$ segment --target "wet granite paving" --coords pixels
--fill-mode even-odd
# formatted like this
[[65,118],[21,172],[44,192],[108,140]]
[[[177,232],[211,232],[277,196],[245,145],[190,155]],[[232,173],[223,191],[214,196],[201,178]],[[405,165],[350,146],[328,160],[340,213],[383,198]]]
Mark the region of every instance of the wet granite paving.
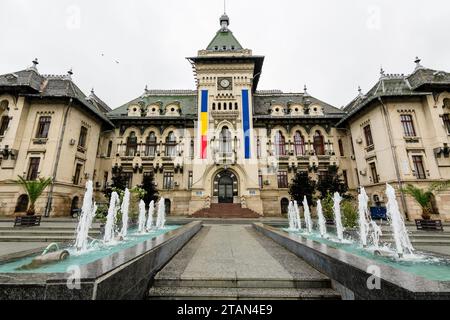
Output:
[[310,280],[327,280],[325,276],[296,256],[270,239],[258,234],[251,226],[239,225],[211,225],[203,228],[165,267],[157,276],[156,279],[167,279],[194,280],[198,279],[223,280],[273,280],[277,281]]

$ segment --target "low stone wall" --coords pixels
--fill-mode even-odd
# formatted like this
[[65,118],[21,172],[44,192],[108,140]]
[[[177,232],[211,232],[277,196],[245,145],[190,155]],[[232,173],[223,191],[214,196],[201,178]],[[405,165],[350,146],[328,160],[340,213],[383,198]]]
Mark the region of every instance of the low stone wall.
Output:
[[202,227],[202,222],[193,222],[162,235],[89,264],[80,267],[79,274],[80,284],[79,288],[74,287],[77,283],[74,276],[68,273],[50,274],[0,274],[0,300],[9,300],[103,300],[144,299],[154,276]]
[[[344,298],[362,300],[422,300],[439,299],[446,300],[450,299],[450,282],[432,281],[371,260],[354,255],[299,236],[292,235],[273,227],[259,223],[252,224],[256,230],[291,251],[321,272],[333,280],[334,288],[340,292]],[[373,274],[368,271],[373,265],[380,269],[380,289],[369,289],[367,283]]]

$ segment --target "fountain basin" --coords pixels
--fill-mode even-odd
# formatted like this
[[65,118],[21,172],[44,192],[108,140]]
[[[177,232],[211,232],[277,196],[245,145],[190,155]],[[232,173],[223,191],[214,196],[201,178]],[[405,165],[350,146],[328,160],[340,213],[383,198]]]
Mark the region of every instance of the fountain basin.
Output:
[[109,253],[100,257],[93,257],[88,254],[80,256],[72,256],[61,262],[34,270],[19,271],[15,269],[32,260],[34,256],[27,257],[22,259],[0,265],[0,299],[66,300],[88,300],[143,299],[148,286],[156,272],[172,258],[202,227],[202,222],[193,222],[180,227],[168,229],[163,233],[149,237],[141,236],[138,242],[129,241],[128,245],[112,247]]
[[[388,258],[372,256],[369,258],[370,252],[365,256],[344,249],[346,245],[341,246],[316,239],[308,238],[299,234],[289,233],[277,228],[260,223],[254,223],[254,228],[259,232],[275,241],[300,257],[333,280],[334,286],[346,299],[366,299],[370,300],[403,299],[450,299],[450,264],[439,269],[445,273],[440,275],[441,280],[435,280],[403,270],[393,264],[389,264],[382,260]],[[374,267],[379,270],[380,289],[369,289],[367,282],[374,275],[370,272]]]

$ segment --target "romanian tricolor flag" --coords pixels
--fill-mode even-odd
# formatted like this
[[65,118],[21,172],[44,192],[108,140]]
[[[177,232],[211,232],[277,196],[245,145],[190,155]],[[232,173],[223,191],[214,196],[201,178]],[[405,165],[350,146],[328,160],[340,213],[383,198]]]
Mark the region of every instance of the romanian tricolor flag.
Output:
[[201,138],[200,153],[201,159],[207,159],[208,136],[208,120],[209,122],[208,115],[208,90],[202,90],[201,99],[200,125],[200,134]]

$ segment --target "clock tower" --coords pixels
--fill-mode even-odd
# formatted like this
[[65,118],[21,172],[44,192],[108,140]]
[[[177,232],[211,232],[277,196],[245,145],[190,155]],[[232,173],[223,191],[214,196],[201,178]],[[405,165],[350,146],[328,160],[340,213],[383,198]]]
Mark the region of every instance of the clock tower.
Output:
[[259,197],[258,166],[256,154],[256,140],[253,128],[253,94],[256,90],[264,60],[264,56],[253,56],[252,50],[244,49],[229,28],[229,17],[225,14],[220,17],[220,28],[213,39],[205,50],[200,50],[197,56],[188,58],[193,67],[198,91],[198,113],[195,160],[193,176],[192,212],[196,211],[202,201],[206,202],[201,205],[207,207],[209,203],[229,203],[240,204],[262,215],[262,205]]

